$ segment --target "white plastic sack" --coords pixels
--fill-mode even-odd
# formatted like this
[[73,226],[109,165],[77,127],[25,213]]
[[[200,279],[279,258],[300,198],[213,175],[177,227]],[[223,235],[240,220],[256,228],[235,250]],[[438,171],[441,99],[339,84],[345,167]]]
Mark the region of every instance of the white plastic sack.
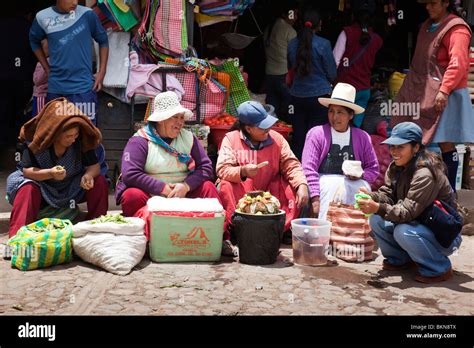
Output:
[[90,221],[81,222],[73,226],[73,238],[72,242],[74,251],[82,260],[95,265],[117,275],[127,275],[142,259],[145,253],[147,240],[144,234],[145,221],[139,218],[125,218],[130,224],[103,223],[91,224]]

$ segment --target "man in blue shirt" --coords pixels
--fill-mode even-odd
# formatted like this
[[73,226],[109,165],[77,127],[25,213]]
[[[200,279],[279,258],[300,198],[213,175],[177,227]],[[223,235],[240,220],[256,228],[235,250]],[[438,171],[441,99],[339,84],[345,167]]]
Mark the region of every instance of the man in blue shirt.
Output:
[[[78,0],[57,0],[55,5],[38,12],[30,29],[30,44],[34,53],[48,75],[48,90],[46,102],[59,97],[64,97],[74,104],[97,125],[97,119],[98,101],[96,92],[100,90],[105,76],[108,57],[108,40],[107,35],[99,20],[98,16],[89,8],[78,5]],[[92,70],[92,38],[99,44],[100,67],[94,77]],[[101,174],[107,169],[104,162],[105,157],[103,148],[101,145],[97,152],[101,165]],[[41,40],[46,38],[48,42],[49,54],[49,64],[41,45]]]

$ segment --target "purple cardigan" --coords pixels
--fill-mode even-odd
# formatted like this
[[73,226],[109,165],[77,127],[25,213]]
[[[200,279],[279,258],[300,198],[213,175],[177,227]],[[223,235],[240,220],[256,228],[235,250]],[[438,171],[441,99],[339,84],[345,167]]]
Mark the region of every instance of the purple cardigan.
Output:
[[[331,141],[331,128],[330,124],[324,124],[326,125],[313,127],[307,134],[304,148],[302,156],[302,164],[309,186],[311,198],[320,195],[320,190],[319,175],[318,171],[321,164],[329,152]],[[362,130],[351,126],[353,148],[355,159],[361,161],[364,172],[363,177],[369,184],[373,183],[379,175],[379,165],[369,134]]]
[[[148,153],[148,140],[138,136],[133,136],[128,142],[124,149],[122,157],[122,174],[121,179],[118,183],[115,192],[116,204],[120,204],[122,194],[128,188],[135,187],[149,194],[156,195],[160,195],[165,185],[163,181],[156,179],[151,176],[147,175],[144,171]],[[204,181],[213,180],[213,174],[212,163],[206,152],[197,138],[193,134],[194,140],[190,155],[195,160],[195,170],[186,177],[185,181],[189,186],[191,191],[196,190]]]

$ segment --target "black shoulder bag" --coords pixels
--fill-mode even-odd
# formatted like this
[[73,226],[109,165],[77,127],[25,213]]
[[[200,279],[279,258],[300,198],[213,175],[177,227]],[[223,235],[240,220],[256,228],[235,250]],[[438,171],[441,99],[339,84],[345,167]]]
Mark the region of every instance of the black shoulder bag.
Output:
[[461,216],[454,207],[443,201],[439,200],[435,200],[432,204],[423,211],[417,219],[421,223],[431,229],[440,245],[446,248],[448,248],[461,231],[463,224],[463,220]]

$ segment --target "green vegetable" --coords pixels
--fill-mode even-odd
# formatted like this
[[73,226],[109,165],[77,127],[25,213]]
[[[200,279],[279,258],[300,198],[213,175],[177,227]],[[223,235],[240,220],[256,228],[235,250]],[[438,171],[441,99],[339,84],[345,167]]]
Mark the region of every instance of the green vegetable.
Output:
[[98,218],[91,221],[90,222],[91,224],[106,223],[110,222],[120,224],[128,224],[129,222],[120,214],[113,215],[111,214],[106,214],[108,215],[103,215]]
[[59,222],[53,221],[55,222],[51,222],[44,226],[34,226],[28,227],[28,230],[34,233],[40,233],[49,232],[62,229],[66,226],[65,225]]
[[[363,199],[371,199],[371,196],[367,194],[363,193],[358,193],[354,195],[354,196],[356,203],[354,204],[354,208],[358,209],[360,208],[358,202],[358,200]],[[368,217],[374,214],[363,214],[367,217]]]

